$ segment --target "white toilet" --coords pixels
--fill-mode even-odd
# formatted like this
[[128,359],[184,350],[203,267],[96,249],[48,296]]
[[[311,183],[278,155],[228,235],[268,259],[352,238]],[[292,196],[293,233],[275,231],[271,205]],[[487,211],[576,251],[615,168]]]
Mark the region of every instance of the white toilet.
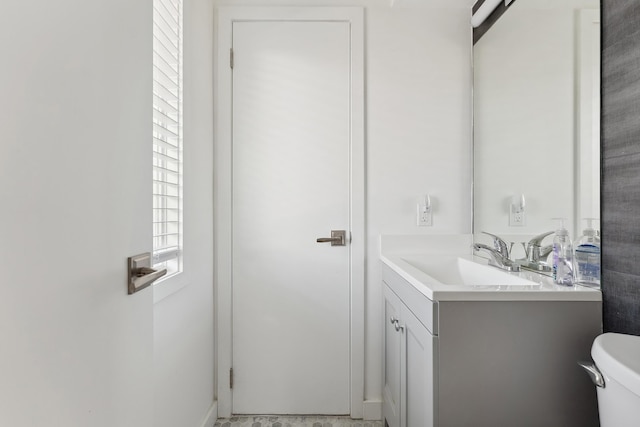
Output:
[[600,421],[601,427],[640,427],[640,337],[629,335],[613,333],[606,333],[597,337],[594,341],[591,354],[596,365],[581,364],[587,371],[597,386],[597,393]]

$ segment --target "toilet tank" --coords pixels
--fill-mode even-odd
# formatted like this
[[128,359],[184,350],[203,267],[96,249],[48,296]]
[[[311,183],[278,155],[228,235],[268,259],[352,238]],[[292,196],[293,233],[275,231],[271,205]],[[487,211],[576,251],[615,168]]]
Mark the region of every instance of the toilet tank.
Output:
[[640,423],[640,337],[629,335],[613,333],[606,333],[597,337],[594,341],[591,355],[597,367],[604,377],[605,382],[604,387],[597,387],[599,412],[601,427],[638,427]]

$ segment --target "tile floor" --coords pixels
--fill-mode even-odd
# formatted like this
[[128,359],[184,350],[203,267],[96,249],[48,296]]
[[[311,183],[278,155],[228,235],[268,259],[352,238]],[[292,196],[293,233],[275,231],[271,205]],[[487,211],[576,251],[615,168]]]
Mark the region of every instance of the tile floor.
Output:
[[251,416],[236,416],[226,419],[220,419],[215,423],[214,427],[382,427],[382,421],[373,421],[353,420],[349,417],[331,416],[261,416],[253,415]]

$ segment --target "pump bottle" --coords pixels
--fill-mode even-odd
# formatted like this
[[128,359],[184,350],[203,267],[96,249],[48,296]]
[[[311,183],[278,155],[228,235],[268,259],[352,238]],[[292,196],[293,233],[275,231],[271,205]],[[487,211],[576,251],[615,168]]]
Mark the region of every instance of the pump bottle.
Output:
[[600,287],[601,261],[601,252],[600,239],[596,230],[593,228],[592,223],[597,218],[583,218],[587,223],[587,228],[583,230],[583,235],[576,243],[575,253],[576,271],[576,278],[578,283],[589,286]]
[[568,231],[565,227],[564,218],[553,218],[560,222],[560,227],[556,230],[553,242],[553,265],[552,263],[553,278],[554,282],[559,285],[570,286],[574,285],[573,251],[571,240]]

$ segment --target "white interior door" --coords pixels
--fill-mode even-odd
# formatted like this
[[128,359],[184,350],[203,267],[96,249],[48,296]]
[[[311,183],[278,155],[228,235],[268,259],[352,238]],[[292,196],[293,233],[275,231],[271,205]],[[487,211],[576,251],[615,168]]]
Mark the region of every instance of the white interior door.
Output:
[[[39,0],[31,3],[15,2],[4,5],[0,23],[0,46],[6,66],[0,70],[0,126],[3,136],[0,146],[0,259],[0,379],[0,426],[152,426],[154,402],[153,349],[153,289],[127,295],[126,258],[152,249],[151,106],[152,12],[150,3],[124,0],[99,0],[83,4],[67,0],[52,3]],[[118,30],[114,31],[114,18],[118,19]]]
[[292,414],[348,414],[350,410],[350,247],[315,242],[317,238],[330,236],[332,230],[346,230],[348,237],[350,224],[350,31],[348,22],[266,21],[233,23],[233,227],[232,231],[233,317],[233,412],[238,414],[263,413]]

